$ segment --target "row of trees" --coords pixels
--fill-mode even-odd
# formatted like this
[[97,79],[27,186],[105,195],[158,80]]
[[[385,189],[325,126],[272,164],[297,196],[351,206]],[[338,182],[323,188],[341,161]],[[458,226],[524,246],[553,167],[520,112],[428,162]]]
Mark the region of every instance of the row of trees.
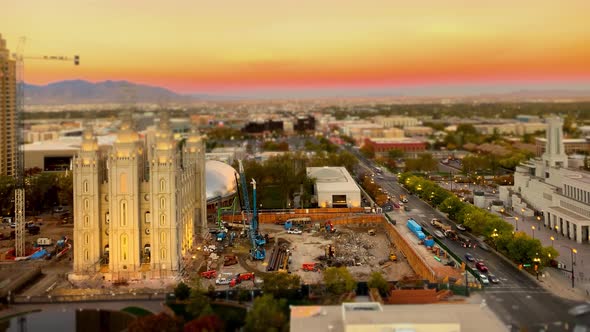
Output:
[[543,247],[540,240],[531,238],[525,232],[514,232],[512,225],[499,216],[460,200],[457,196],[432,181],[407,173],[402,173],[398,180],[412,193],[425,200],[441,211],[447,213],[451,220],[469,227],[474,235],[481,236],[494,245],[497,249],[518,264],[532,263],[534,258],[540,258],[543,265],[548,265],[550,261],[558,256],[558,252],[553,247]]
[[360,118],[366,118],[380,115],[385,116],[403,115],[416,117],[427,116],[432,117],[433,120],[439,120],[448,119],[448,121],[440,121],[447,125],[451,122],[453,117],[466,118],[472,117],[513,119],[519,115],[535,115],[543,117],[549,114],[559,114],[563,115],[567,118],[577,119],[578,121],[590,119],[590,112],[586,111],[590,108],[590,102],[558,103],[549,102],[547,103],[525,102],[507,102],[505,103],[456,103],[448,105],[436,104],[387,104],[347,106],[346,109],[336,106],[327,107],[323,109],[324,113],[331,113],[339,120],[352,116]]
[[[28,214],[37,214],[52,208],[54,205],[71,205],[73,201],[72,172],[67,172],[63,173],[43,172],[39,169],[31,169],[26,171],[25,186],[25,207]],[[15,178],[4,176],[0,176],[0,197],[4,197],[0,202],[0,210],[3,216],[13,215],[14,211],[14,190],[16,183]]]

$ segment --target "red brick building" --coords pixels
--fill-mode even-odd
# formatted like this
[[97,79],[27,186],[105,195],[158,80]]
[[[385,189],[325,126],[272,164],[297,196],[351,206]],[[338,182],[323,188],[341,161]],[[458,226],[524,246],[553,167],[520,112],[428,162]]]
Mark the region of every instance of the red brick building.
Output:
[[425,151],[427,146],[427,142],[423,140],[408,138],[367,138],[365,141],[365,145],[372,147],[377,157],[386,157],[389,151],[394,150],[399,150],[403,151],[407,153],[419,153]]

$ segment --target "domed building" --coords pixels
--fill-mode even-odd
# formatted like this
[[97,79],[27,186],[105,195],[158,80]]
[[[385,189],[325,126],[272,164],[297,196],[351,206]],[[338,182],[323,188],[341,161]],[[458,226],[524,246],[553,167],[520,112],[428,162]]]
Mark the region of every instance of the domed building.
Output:
[[233,167],[220,161],[214,160],[207,160],[205,164],[206,191],[207,205],[207,212],[212,216],[216,214],[216,209],[221,206],[226,206],[231,205],[238,189],[236,179],[239,179],[239,175]]

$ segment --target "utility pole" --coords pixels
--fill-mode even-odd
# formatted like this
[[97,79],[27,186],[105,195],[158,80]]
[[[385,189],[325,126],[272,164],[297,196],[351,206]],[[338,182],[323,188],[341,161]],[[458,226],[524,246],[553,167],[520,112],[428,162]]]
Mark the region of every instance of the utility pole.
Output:
[[24,169],[24,135],[23,131],[24,103],[24,59],[54,60],[63,61],[73,61],[76,66],[79,65],[79,56],[70,57],[58,56],[24,57],[23,51],[26,39],[21,36],[16,52],[13,56],[16,62],[16,129],[16,140],[17,144],[16,163],[16,170],[15,175],[16,179],[15,198],[15,222],[16,226],[15,233],[15,256],[20,257],[25,256],[25,192]]

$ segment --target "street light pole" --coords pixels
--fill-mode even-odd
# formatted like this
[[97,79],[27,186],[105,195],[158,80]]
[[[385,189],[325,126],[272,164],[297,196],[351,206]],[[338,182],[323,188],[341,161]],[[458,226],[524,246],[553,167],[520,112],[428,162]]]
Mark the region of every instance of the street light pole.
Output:
[[552,247],[554,247],[554,242],[555,238],[552,236],[551,235],[550,239],[552,242]]
[[572,288],[576,287],[575,286],[574,282],[575,280],[575,275],[574,271],[575,263],[574,254],[578,253],[577,252],[577,250],[572,248],[570,248],[571,250],[571,259],[572,265],[571,269],[572,281]]
[[515,218],[516,226],[516,231],[518,231],[518,220],[519,218],[517,216],[513,217]]
[[575,286],[575,254],[577,254],[577,249],[570,247],[566,245],[562,245],[562,247],[568,248],[570,250],[571,260],[571,270],[561,269],[563,270],[571,273],[572,287],[573,289]]
[[532,231],[532,235],[533,241],[535,238],[534,232],[535,230],[535,226],[531,226]]

